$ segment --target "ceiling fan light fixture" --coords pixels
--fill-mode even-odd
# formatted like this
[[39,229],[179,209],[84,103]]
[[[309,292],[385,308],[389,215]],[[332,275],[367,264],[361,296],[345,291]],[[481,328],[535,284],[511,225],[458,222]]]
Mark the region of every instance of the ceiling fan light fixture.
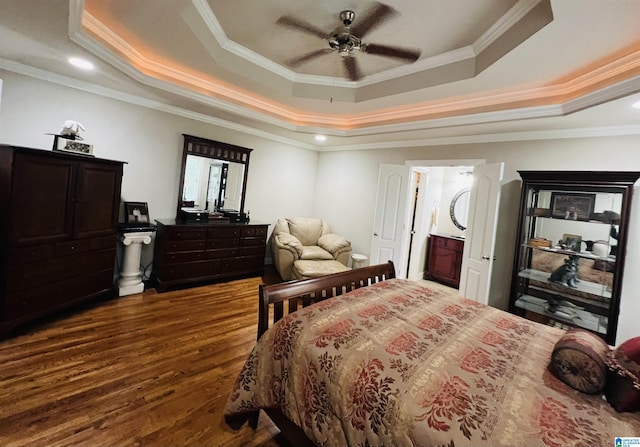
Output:
[[350,10],[345,10],[340,13],[340,18],[345,27],[346,27],[350,26],[355,18],[355,12]]
[[334,30],[329,36],[328,41],[330,47],[341,52],[348,51],[359,50],[361,45],[361,40],[356,36],[350,33],[347,28],[339,27]]
[[323,33],[321,29],[296,17],[282,16],[277,20],[276,24],[322,38],[328,43],[330,48],[326,51],[317,50],[289,59],[288,65],[296,66],[331,52],[337,52],[344,64],[346,77],[352,81],[357,81],[364,76],[355,57],[359,52],[366,52],[373,55],[404,60],[408,63],[415,62],[420,56],[420,51],[403,48],[385,44],[362,43],[362,39],[370,32],[382,24],[389,18],[396,14],[395,10],[389,6],[374,1],[374,3],[357,23],[352,26],[356,16],[355,12],[350,10],[344,10],[339,14],[342,25],[335,28],[327,35]]

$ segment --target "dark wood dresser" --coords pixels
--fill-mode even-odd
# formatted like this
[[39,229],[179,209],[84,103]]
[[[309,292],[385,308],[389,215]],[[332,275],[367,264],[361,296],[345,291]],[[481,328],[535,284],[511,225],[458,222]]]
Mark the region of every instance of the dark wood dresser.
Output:
[[205,223],[185,223],[174,220],[160,219],[157,223],[152,279],[157,290],[163,292],[169,289],[216,281],[220,279],[263,274],[268,224],[215,222]]
[[0,145],[0,295],[0,332],[5,333],[18,324],[47,314],[80,301],[112,292],[113,284],[123,162],[100,159],[86,156],[4,145]]
[[431,279],[458,288],[459,286],[464,244],[464,239],[433,234],[429,236],[429,245],[427,259],[427,267],[425,273],[424,279]]

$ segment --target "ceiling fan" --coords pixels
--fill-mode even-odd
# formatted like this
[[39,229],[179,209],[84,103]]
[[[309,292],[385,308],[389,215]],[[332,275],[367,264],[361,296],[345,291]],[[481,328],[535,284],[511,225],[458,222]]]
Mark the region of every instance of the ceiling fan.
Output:
[[320,49],[286,60],[287,65],[294,67],[326,54],[337,51],[342,58],[349,80],[356,81],[363,77],[355,56],[361,52],[414,62],[420,57],[420,51],[392,46],[362,42],[362,38],[368,33],[390,17],[396,14],[395,10],[389,6],[377,2],[358,23],[353,24],[356,14],[351,10],[344,10],[339,15],[342,25],[335,28],[329,33],[303,20],[286,15],[279,18],[276,24],[319,37],[328,42],[329,48]]

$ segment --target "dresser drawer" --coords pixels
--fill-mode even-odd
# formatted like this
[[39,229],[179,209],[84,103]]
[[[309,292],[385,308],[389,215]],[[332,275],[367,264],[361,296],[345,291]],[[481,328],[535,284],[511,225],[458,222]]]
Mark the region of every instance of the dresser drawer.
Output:
[[44,314],[52,309],[65,307],[75,302],[106,293],[113,288],[113,268],[82,275],[76,274],[74,278],[48,284],[22,291],[7,294],[5,300],[3,318],[7,320],[19,318],[33,314]]
[[220,225],[222,226],[217,226],[213,228],[208,228],[208,239],[227,238],[236,238],[240,236],[240,227],[236,226],[224,226]]
[[60,281],[66,279],[80,276],[94,272],[109,269],[113,272],[115,261],[115,248],[111,249],[94,252],[83,253],[77,256],[60,258],[53,258],[48,260],[15,266],[9,269],[7,277],[7,292],[9,293],[21,290],[31,289],[46,283]]
[[240,246],[242,247],[246,247],[259,246],[264,247],[266,244],[266,239],[263,237],[244,237],[240,239]]
[[9,263],[13,265],[44,260],[50,258],[53,254],[53,244],[48,244],[44,245],[38,245],[11,249],[9,257]]
[[433,242],[435,246],[448,248],[454,250],[458,250],[458,249],[462,250],[465,242],[461,240],[444,237],[434,236],[430,236],[434,238]]
[[175,252],[204,250],[206,245],[204,240],[186,240],[182,241],[171,241],[167,242],[167,253]]
[[244,237],[246,236],[251,237],[261,236],[266,237],[267,233],[267,227],[265,226],[249,226],[245,227],[241,227],[241,236]]
[[169,228],[166,233],[166,237],[171,241],[194,240],[202,240],[206,239],[207,231],[205,228]]
[[238,239],[235,238],[231,239],[216,239],[208,240],[206,246],[207,250],[214,249],[230,248],[234,248],[238,247]]
[[79,240],[69,241],[56,243],[54,246],[54,256],[67,256],[73,254],[85,252],[89,250],[90,244],[89,239],[81,239]]
[[264,256],[242,256],[244,257],[232,258],[222,260],[222,271],[225,273],[237,273],[249,271],[257,271],[263,269],[264,260]]
[[263,244],[262,246],[248,247],[241,247],[239,250],[239,255],[242,256],[260,256],[264,257],[265,251],[265,247]]
[[207,261],[194,262],[171,265],[164,265],[161,270],[160,280],[165,281],[169,281],[187,279],[192,279],[200,277],[206,277],[216,275],[220,273],[220,260],[205,260]]
[[206,250],[206,259],[217,259],[231,257],[236,257],[240,255],[241,250],[233,248],[231,249],[222,249]]
[[181,252],[167,253],[164,258],[164,261],[168,264],[182,263],[187,262],[200,261],[205,259],[205,250],[199,251],[189,251]]

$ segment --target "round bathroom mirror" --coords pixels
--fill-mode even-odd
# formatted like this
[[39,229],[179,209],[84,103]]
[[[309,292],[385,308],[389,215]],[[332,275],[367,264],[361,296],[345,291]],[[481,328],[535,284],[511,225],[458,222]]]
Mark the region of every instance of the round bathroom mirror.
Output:
[[450,209],[450,217],[455,226],[461,230],[466,230],[467,226],[467,217],[470,193],[470,188],[464,188],[456,193],[451,200]]

